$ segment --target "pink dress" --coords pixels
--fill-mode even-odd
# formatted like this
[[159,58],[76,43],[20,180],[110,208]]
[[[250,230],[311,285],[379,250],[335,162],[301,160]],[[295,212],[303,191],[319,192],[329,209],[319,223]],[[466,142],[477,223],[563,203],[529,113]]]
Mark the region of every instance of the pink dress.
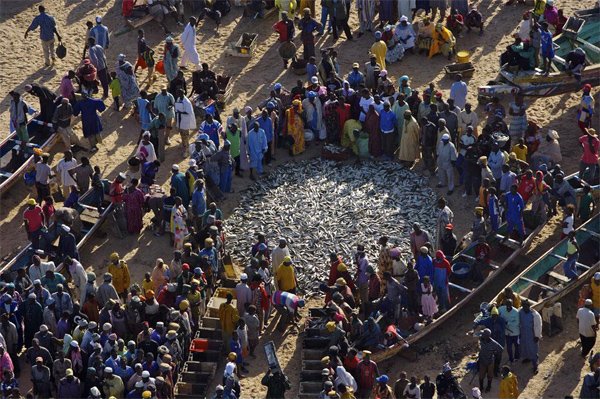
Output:
[[421,288],[422,292],[421,299],[422,312],[424,316],[431,317],[438,312],[438,307],[435,299],[433,296],[432,291],[433,289],[431,285],[426,288],[424,284],[421,284]]

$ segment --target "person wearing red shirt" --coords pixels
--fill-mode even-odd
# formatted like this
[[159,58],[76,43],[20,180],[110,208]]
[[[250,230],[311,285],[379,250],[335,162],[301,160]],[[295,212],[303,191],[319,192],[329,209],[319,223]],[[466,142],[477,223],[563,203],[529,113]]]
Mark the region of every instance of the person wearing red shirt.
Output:
[[370,397],[371,392],[375,384],[375,378],[379,376],[379,371],[377,365],[374,361],[370,360],[371,352],[367,350],[363,350],[363,359],[358,364],[356,369],[358,390],[356,396],[360,398],[366,397]]
[[119,174],[113,181],[110,186],[109,194],[111,198],[111,202],[115,205],[123,205],[123,200],[124,190],[123,183],[126,177],[123,173],[119,173]]
[[454,8],[451,13],[446,20],[446,26],[455,36],[459,36],[463,30],[464,24],[464,20],[462,15],[458,13]]
[[[287,12],[284,11],[280,13],[282,19],[273,25],[273,30],[279,34],[278,40],[281,44],[280,51],[280,55],[282,48],[285,49],[284,45],[291,48],[293,45],[292,41],[294,37],[295,33],[295,29],[293,21],[288,18]],[[287,69],[289,58],[283,58],[283,54],[282,56],[284,63],[284,69]]]
[[52,196],[47,196],[44,200],[44,204],[42,208],[46,225],[50,225],[51,219],[55,212],[54,201]]
[[358,365],[360,361],[358,358],[357,354],[357,350],[354,348],[350,348],[347,355],[346,356],[343,361],[343,365],[346,370],[355,377],[355,379],[358,377],[357,370]]
[[588,128],[584,130],[587,132],[578,139],[583,149],[583,153],[580,161],[579,174],[579,179],[583,178],[586,171],[589,168],[588,180],[589,178],[590,182],[597,172],[598,164],[598,153],[600,145],[600,141],[597,136],[596,131],[592,128]]
[[482,270],[490,265],[490,255],[491,249],[485,240],[485,236],[480,236],[477,244],[475,248],[475,261],[472,267],[472,279],[476,282],[483,282],[483,277]]
[[533,177],[533,173],[529,168],[521,178],[519,182],[518,188],[518,192],[522,197],[526,204],[531,197],[535,188],[535,180]]
[[23,216],[25,228],[28,238],[31,242],[34,249],[39,249],[40,241],[43,234],[43,229],[45,226],[44,213],[41,207],[37,203],[35,199],[31,198],[27,202],[28,208],[24,211]]

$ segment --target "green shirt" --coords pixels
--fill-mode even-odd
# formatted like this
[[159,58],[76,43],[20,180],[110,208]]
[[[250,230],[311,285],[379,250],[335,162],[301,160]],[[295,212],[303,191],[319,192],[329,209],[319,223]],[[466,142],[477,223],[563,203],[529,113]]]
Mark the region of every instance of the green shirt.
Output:
[[591,207],[593,200],[592,194],[590,193],[586,193],[588,194],[583,195],[580,201],[579,211],[579,215],[582,220],[586,220],[589,219],[591,212]]
[[109,86],[113,98],[117,97],[121,95],[121,87],[120,82],[118,78],[114,78],[109,84]]
[[229,129],[227,129],[226,134],[227,140],[231,143],[230,148],[230,153],[233,158],[240,156],[240,130],[238,129],[236,133],[237,134],[232,134]]

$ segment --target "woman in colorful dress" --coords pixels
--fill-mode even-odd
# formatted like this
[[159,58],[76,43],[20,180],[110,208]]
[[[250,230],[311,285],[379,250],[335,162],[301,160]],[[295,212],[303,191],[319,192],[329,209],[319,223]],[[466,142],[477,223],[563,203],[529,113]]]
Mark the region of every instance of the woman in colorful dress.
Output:
[[305,148],[304,135],[304,123],[302,117],[303,111],[301,101],[297,99],[292,101],[292,107],[286,110],[287,128],[287,133],[293,140],[290,150],[290,155],[297,155],[303,152]]
[[144,194],[138,187],[138,179],[134,178],[131,181],[131,185],[126,190],[123,199],[125,206],[127,221],[127,229],[130,234],[138,234],[141,232],[143,225],[143,220],[142,222],[144,212],[143,210],[145,199]]

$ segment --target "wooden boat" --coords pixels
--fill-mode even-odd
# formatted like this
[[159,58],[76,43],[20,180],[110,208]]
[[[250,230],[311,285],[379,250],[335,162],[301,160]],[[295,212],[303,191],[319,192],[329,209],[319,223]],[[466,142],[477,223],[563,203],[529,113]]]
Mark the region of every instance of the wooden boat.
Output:
[[[430,323],[416,331],[413,326],[418,320],[412,317],[407,318],[408,323],[397,326],[410,334],[405,337],[405,341],[380,351],[374,351],[371,359],[377,362],[385,360],[401,352],[404,348],[417,342],[454,315],[468,303],[502,272],[509,264],[531,244],[533,240],[542,229],[546,223],[540,223],[530,216],[530,212],[526,211],[524,216],[526,236],[522,243],[518,242],[511,238],[503,242],[506,231],[507,225],[503,223],[496,234],[490,233],[486,239],[491,248],[491,269],[482,271],[484,279],[480,284],[471,280],[468,272],[475,261],[475,249],[478,243],[473,243],[452,258],[453,272],[449,278],[449,289],[451,308],[439,315]],[[459,273],[465,269],[467,273]]]
[[[504,94],[511,94],[520,93],[527,96],[544,97],[579,91],[584,84],[588,83],[594,86],[600,86],[600,34],[600,14],[595,10],[585,10],[580,16],[570,17],[565,25],[563,32],[554,38],[555,56],[552,61],[551,70],[548,76],[544,76],[539,69],[531,71],[522,71],[516,72],[508,68],[501,68],[498,79],[478,88],[480,97],[487,97]],[[565,56],[577,47],[584,50],[586,54],[586,66],[582,73],[582,78],[579,82],[565,71],[566,67]]]
[[534,308],[539,311],[545,307],[551,306],[566,295],[585,282],[589,282],[593,275],[600,270],[600,215],[597,214],[584,224],[576,229],[576,239],[581,249],[579,258],[576,264],[578,270],[581,274],[576,280],[570,281],[564,274],[562,267],[566,259],[567,242],[566,238],[560,241],[510,282],[506,287],[510,287],[516,295],[529,300]]
[[[2,168],[0,168],[0,195],[4,194],[11,187],[16,183],[19,179],[34,163],[34,150],[38,149],[42,151],[47,151],[56,143],[58,135],[54,132],[51,132],[47,126],[41,125],[39,121],[32,119],[28,124],[28,129],[30,140],[25,146],[18,138],[15,132],[14,132],[0,142],[0,160],[2,160]],[[17,158],[13,160],[13,156],[12,149],[18,145],[20,149]]]
[[[103,180],[105,195],[100,208],[93,205],[94,200],[93,189],[89,190],[80,197],[77,209],[81,223],[81,234],[77,237],[77,248],[80,251],[100,227],[107,217],[112,211],[112,205],[107,194],[110,184],[107,180]],[[30,243],[13,258],[4,264],[0,266],[0,275],[15,273],[19,269],[31,265],[31,259],[35,252]],[[46,253],[51,255],[57,251],[58,241],[58,227],[55,223],[48,228],[48,232],[45,239],[41,239],[42,245],[47,247]]]

